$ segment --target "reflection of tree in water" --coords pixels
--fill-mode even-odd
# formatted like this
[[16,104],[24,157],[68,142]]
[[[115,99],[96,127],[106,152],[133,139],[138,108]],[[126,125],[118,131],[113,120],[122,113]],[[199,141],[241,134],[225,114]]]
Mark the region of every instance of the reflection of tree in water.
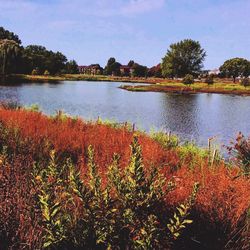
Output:
[[18,103],[19,105],[20,101],[20,88],[16,87],[9,87],[1,86],[0,89],[0,102],[7,102]]
[[198,105],[199,95],[182,95],[166,94],[162,96],[163,110],[162,117],[164,125],[164,128],[180,135],[184,139],[197,139],[200,134],[199,128],[201,124],[200,125],[199,112]]

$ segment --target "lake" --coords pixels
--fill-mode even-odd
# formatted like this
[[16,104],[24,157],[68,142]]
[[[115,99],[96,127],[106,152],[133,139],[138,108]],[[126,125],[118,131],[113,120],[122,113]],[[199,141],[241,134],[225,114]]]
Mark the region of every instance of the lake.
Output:
[[123,83],[76,81],[78,82],[67,81],[56,83],[31,84],[30,83],[12,86],[0,86],[0,100],[16,101],[23,105],[38,104],[42,111],[47,114],[53,114],[58,110],[62,110],[71,115],[76,115],[88,120],[95,120],[99,117],[120,122],[128,121],[136,124],[137,128],[149,131],[150,129],[170,131],[178,135],[183,140],[193,140],[199,145],[206,145],[209,137],[215,136],[215,142],[219,144],[227,144],[236,137],[238,131],[240,131],[247,135],[250,135],[250,97],[214,94],[204,94],[180,95],[164,93],[146,92],[130,92],[117,88]]

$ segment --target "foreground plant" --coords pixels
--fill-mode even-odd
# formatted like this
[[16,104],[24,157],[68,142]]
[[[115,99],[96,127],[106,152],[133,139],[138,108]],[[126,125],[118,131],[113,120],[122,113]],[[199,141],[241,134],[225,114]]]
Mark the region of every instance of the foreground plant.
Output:
[[41,225],[44,230],[43,239],[43,248],[53,248],[62,244],[67,238],[67,231],[69,228],[70,216],[65,210],[64,212],[62,206],[63,200],[59,198],[61,198],[63,193],[65,193],[65,179],[63,179],[63,173],[65,170],[65,166],[58,166],[56,160],[55,155],[55,151],[51,151],[49,164],[47,168],[39,168],[39,166],[36,166],[33,171],[33,175],[34,179],[33,181],[36,191],[37,189],[36,195],[34,198],[38,200],[38,203],[40,207],[42,219],[41,221]]
[[[91,249],[126,249],[155,249],[160,248],[169,249],[231,249],[249,249],[249,211],[246,217],[250,204],[249,178],[243,173],[240,160],[231,167],[222,160],[211,163],[206,152],[202,153],[193,146],[180,145],[164,149],[165,140],[156,142],[147,136],[139,133],[137,141],[138,147],[143,146],[143,163],[138,164],[139,154],[133,159],[129,155],[129,147],[133,134],[123,128],[114,129],[102,124],[86,123],[80,120],[50,118],[40,113],[20,109],[16,110],[0,109],[0,246],[4,249]],[[198,194],[195,200],[195,205],[187,209],[180,204],[186,206],[193,186],[197,182],[201,183]],[[180,232],[177,238],[169,230],[168,223],[174,228],[173,232]],[[188,220],[184,225],[187,229],[180,226],[184,220]],[[159,185],[160,193],[153,190]],[[163,186],[158,184],[162,178]],[[120,155],[113,156],[114,151]],[[174,218],[174,212],[179,219]],[[159,199],[152,199],[156,195]],[[138,200],[132,200],[131,196]]]
[[189,219],[188,218],[188,217],[190,214],[191,209],[194,204],[198,190],[199,186],[199,183],[195,183],[193,187],[193,190],[191,195],[187,201],[183,204],[182,204],[177,208],[177,212],[174,213],[174,215],[173,219],[170,219],[170,223],[167,226],[170,231],[173,238],[176,239],[180,237],[181,233],[187,226],[189,224],[193,223],[193,221]]
[[236,143],[233,144],[233,146],[228,148],[230,153],[234,156],[235,156],[236,159],[243,171],[243,174],[247,176],[250,174],[250,138],[246,138],[242,133],[239,133],[236,140]]
[[[56,164],[54,152],[51,153],[51,159],[47,168],[40,171],[40,173],[36,173],[35,181],[39,187],[38,191],[38,195],[41,212],[43,218],[41,224],[44,230],[43,243],[43,248],[56,249],[60,249],[70,245],[71,248],[92,249],[142,249],[169,248],[172,242],[181,235],[181,231],[192,221],[187,218],[195,197],[194,190],[192,198],[184,205],[182,205],[177,209],[180,214],[181,222],[175,214],[171,221],[171,225],[167,223],[169,219],[168,209],[164,201],[165,195],[173,189],[173,183],[167,183],[165,179],[159,172],[157,168],[152,168],[147,172],[143,164],[141,148],[137,137],[135,137],[131,146],[131,157],[129,165],[124,169],[119,168],[119,156],[114,154],[113,161],[108,170],[106,179],[100,174],[99,169],[94,160],[94,150],[90,145],[88,148],[88,170],[84,178],[76,169],[74,165],[68,160],[62,168]],[[75,212],[77,216],[69,216],[72,208]]]

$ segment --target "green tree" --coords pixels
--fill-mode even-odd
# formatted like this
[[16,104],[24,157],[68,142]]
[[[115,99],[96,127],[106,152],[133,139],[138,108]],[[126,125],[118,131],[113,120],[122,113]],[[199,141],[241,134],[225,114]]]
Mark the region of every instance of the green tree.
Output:
[[132,67],[134,67],[132,66],[136,63],[132,60],[130,60],[127,65],[127,66]]
[[116,62],[116,59],[113,57],[109,58],[109,59],[107,63],[107,66],[109,66]]
[[33,69],[31,73],[31,75],[39,75],[40,71],[39,73],[39,69]]
[[191,74],[187,74],[183,79],[183,83],[186,85],[190,85],[194,83],[194,78]]
[[133,76],[138,77],[145,77],[147,76],[148,68],[145,66],[140,65],[136,63],[134,63],[133,68]]
[[205,80],[205,83],[209,84],[207,85],[212,85],[214,82],[214,75],[208,75]]
[[195,75],[199,73],[203,66],[203,62],[206,56],[206,52],[201,47],[200,42],[189,39],[186,39],[179,42],[170,45],[170,49],[168,49],[167,53],[162,60],[162,73],[164,77],[183,77],[188,74]]
[[248,77],[250,74],[250,62],[247,60],[243,58],[234,58],[226,61],[224,63],[220,68],[221,73],[227,77],[233,77],[233,80],[235,84],[236,77],[242,76],[240,77]]
[[14,33],[4,29],[3,27],[0,27],[0,40],[4,40],[4,39],[16,41],[15,42],[20,45],[21,44],[21,40],[19,39],[18,35],[14,34]]
[[67,59],[62,53],[58,52],[49,51],[43,46],[32,45],[28,46],[24,49],[23,54],[24,60],[25,60],[30,73],[33,69],[38,68],[40,72],[45,72],[43,71],[47,70],[52,74],[60,73],[65,68],[67,60]]
[[20,51],[20,48],[18,43],[13,40],[3,39],[4,40],[0,40],[0,61],[2,66],[1,68],[1,72],[4,76],[7,73],[11,73],[9,69],[11,68],[11,61],[17,57]]
[[250,80],[247,78],[243,78],[241,82],[241,85],[245,87],[245,88],[249,86],[250,86]]
[[34,45],[30,45],[25,48],[24,49],[23,56],[26,63],[29,74],[33,69],[38,69],[42,72],[44,72],[46,69],[50,71],[50,70],[45,64],[46,57],[48,57],[48,55],[45,47],[41,46]]
[[61,73],[61,69],[62,71],[65,67],[67,60],[66,56],[60,52],[57,52],[55,53],[51,51],[49,51],[49,57],[48,70],[53,74]]
[[47,69],[46,71],[45,69],[44,74],[46,76],[50,75],[50,73]]
[[69,60],[71,61],[67,62],[65,68],[66,68],[66,72],[69,74],[75,74],[79,73],[78,66],[75,60]]
[[105,69],[105,74],[108,75],[120,75],[120,68],[121,64],[118,62],[117,62],[115,58],[111,57],[108,61],[106,66]]

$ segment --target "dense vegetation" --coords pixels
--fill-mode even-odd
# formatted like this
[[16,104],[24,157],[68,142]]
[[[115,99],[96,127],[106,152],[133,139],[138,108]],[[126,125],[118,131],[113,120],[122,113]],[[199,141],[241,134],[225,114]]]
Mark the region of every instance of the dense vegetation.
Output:
[[[203,77],[208,78],[208,72],[204,73],[202,70],[204,61],[206,56],[206,52],[201,46],[199,42],[189,39],[185,39],[179,42],[171,44],[166,54],[163,58],[161,63],[150,68],[130,60],[127,65],[123,65],[117,61],[114,57],[109,58],[104,69],[98,64],[91,64],[86,71],[90,74],[103,74],[109,76],[151,77],[183,78],[187,75],[191,75],[194,77]],[[69,74],[75,74],[79,73],[78,65],[75,60],[68,61],[65,55],[59,52],[55,52],[48,50],[43,46],[31,45],[23,48],[21,41],[17,35],[0,26],[0,57],[1,75],[17,73],[22,74],[42,75]],[[245,79],[250,75],[250,64],[249,60],[242,58],[234,58],[226,61],[220,68],[220,72],[219,77],[232,77],[235,83],[237,77],[241,77],[244,86],[249,85]],[[214,82],[210,79],[206,79],[210,85]],[[91,71],[93,67],[95,70]]]
[[247,60],[243,58],[235,58],[225,61],[224,63],[220,68],[221,74],[227,77],[233,77],[233,81],[235,82],[236,81],[236,77],[242,77],[247,78],[250,74],[250,62]]
[[36,45],[30,45],[24,48],[21,44],[21,41],[18,36],[12,32],[6,30],[2,27],[0,27],[0,56],[1,74],[4,75],[12,73],[37,74],[41,75],[45,73],[49,74],[66,73],[78,73],[77,65],[75,61],[68,61],[65,55],[59,52],[54,52],[46,49],[45,47]]
[[[137,63],[132,60],[130,60],[126,66],[131,70],[131,73],[129,72],[122,73],[120,69],[121,65],[122,67],[121,63],[117,62],[115,58],[111,57],[108,61],[106,66],[105,67],[103,72],[105,75],[122,76],[142,77],[146,77],[149,75],[149,71],[150,71],[147,66],[144,66]],[[157,73],[153,71],[153,67],[151,72],[151,76],[156,76]]]
[[52,117],[47,117],[38,112],[11,107],[7,105],[0,109],[0,240],[2,249],[38,249],[42,248],[55,249],[206,249],[249,249],[249,208],[250,204],[249,155],[249,141],[241,135],[230,149],[236,161],[227,164],[211,149],[199,149],[192,144],[180,145],[177,138],[163,133],[153,133],[150,137],[132,129],[130,125],[105,124],[99,120],[95,123],[84,122],[76,118],[69,118],[60,112]]
[[197,76],[200,72],[203,67],[203,62],[205,58],[206,54],[205,50],[201,48],[199,41],[194,41],[190,39],[186,39],[184,40],[170,45],[170,48],[165,56],[162,60],[162,70],[163,76],[168,77],[183,77],[188,74],[196,75]]

